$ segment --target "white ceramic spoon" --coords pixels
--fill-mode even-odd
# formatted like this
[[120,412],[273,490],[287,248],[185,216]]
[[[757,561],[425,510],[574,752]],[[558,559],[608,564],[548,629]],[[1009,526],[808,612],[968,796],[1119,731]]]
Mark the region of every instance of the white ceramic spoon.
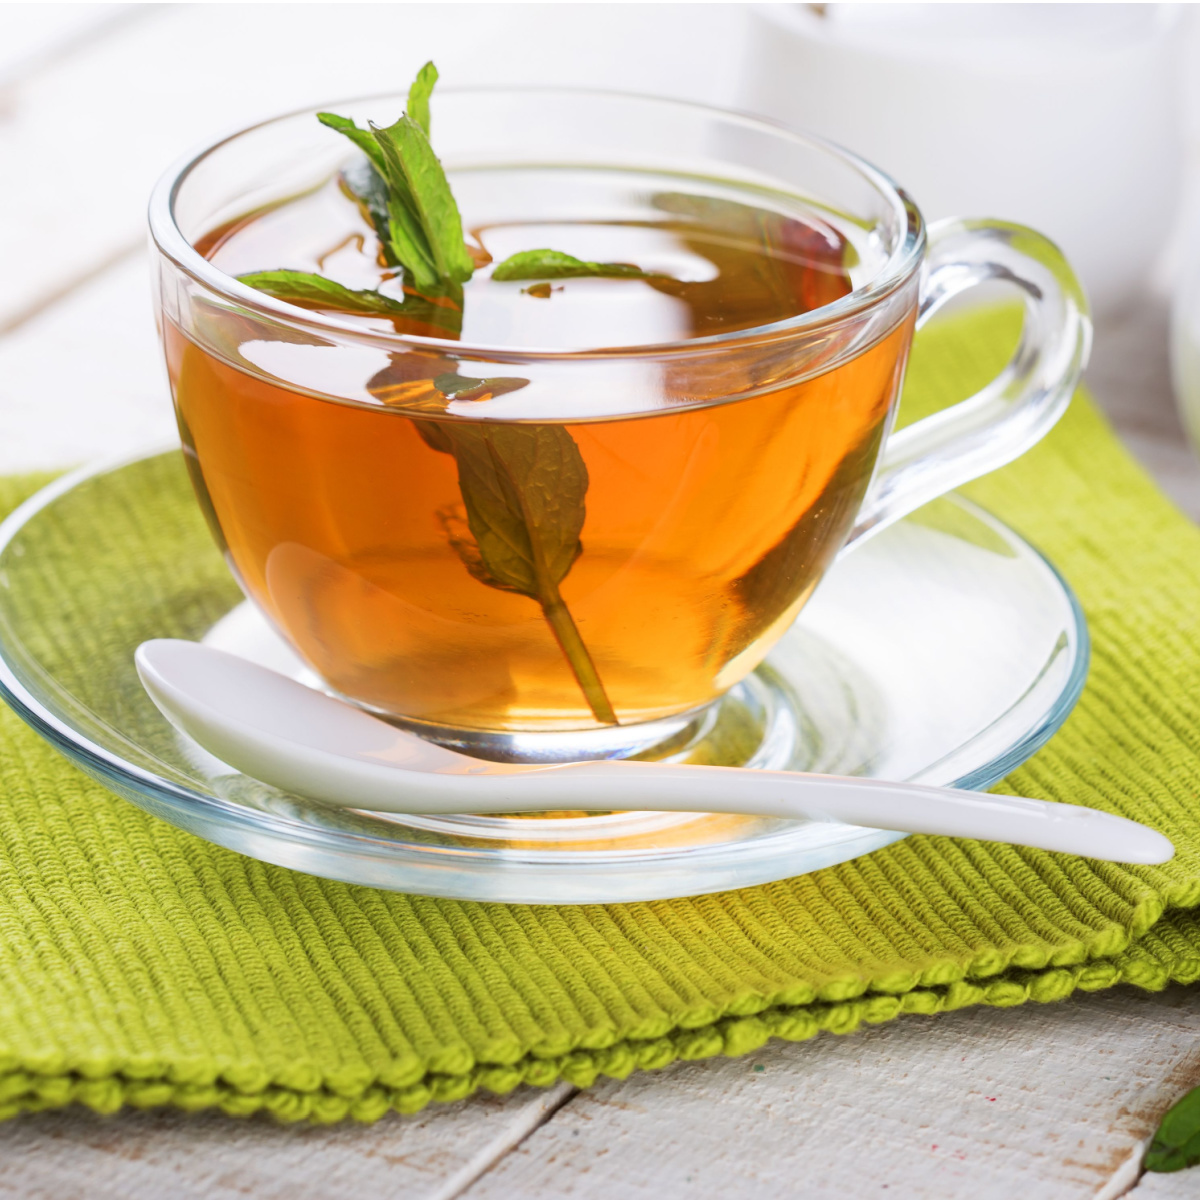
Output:
[[1163,835],[1141,824],[1092,809],[1023,798],[880,780],[735,768],[611,760],[548,765],[501,764],[469,757],[420,739],[354,707],[241,658],[191,642],[163,639],[141,644],[135,662],[146,691],[170,722],[222,761],[253,778],[303,796],[343,807],[401,813],[487,813],[562,809],[715,812],[795,819],[826,818],[861,826],[995,840],[1128,863],[1162,863],[1173,857],[1174,847]]

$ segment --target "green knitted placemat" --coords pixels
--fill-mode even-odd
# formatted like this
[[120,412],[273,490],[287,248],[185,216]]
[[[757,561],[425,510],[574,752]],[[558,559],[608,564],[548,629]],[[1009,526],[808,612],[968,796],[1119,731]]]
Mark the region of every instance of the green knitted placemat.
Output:
[[[165,825],[86,779],[5,709],[0,725],[0,1116],[79,1101],[99,1110],[169,1104],[247,1114],[263,1108],[285,1119],[371,1118],[469,1094],[564,1078],[580,1085],[685,1058],[749,1053],[771,1037],[801,1039],[912,1013],[931,1014],[976,1003],[1012,1005],[1130,982],[1150,989],[1200,976],[1200,851],[1200,531],[1174,510],[1123,450],[1083,395],[1057,429],[1026,458],[967,490],[1047,551],[1080,594],[1094,637],[1093,669],[1082,701],[1059,734],[1000,789],[1092,805],[1148,822],[1173,837],[1179,854],[1163,868],[1125,867],[987,843],[916,836],[850,863],[771,885],[691,899],[612,906],[523,907],[436,900],[329,882],[244,858]],[[1012,321],[994,313],[954,320],[922,334],[905,393],[906,416],[956,400],[994,371],[1013,341]],[[0,504],[10,509],[36,481],[0,482]]]

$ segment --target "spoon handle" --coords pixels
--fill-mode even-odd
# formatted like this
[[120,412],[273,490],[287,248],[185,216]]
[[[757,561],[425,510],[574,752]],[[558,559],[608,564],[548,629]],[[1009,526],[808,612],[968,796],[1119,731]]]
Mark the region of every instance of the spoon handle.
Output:
[[[1091,808],[1008,795],[992,794],[878,779],[667,764],[607,761],[566,765],[557,769],[570,779],[569,793],[581,808],[592,798],[596,806],[649,807],[670,811],[712,811],[795,819],[825,818],[863,826],[1006,842],[1119,862],[1153,864],[1169,861],[1175,851],[1170,841],[1159,832],[1137,822]],[[637,795],[637,805],[626,801]],[[614,788],[622,798],[613,800]]]

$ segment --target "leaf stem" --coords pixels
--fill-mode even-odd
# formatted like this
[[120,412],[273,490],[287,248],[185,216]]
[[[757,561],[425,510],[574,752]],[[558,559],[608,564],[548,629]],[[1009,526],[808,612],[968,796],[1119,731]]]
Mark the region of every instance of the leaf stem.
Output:
[[[535,595],[595,718],[604,725],[619,725],[618,720],[605,692],[594,664],[569,610],[558,589],[558,581],[549,569],[537,519],[529,508],[524,488],[499,450],[493,438],[485,428],[483,436],[497,476],[506,480],[527,535],[535,583]],[[576,557],[582,549],[576,541]]]
[[570,612],[556,586],[543,584],[543,594],[539,599],[544,615],[562,650],[595,718],[604,725],[615,725],[619,723],[601,682],[595,666]]

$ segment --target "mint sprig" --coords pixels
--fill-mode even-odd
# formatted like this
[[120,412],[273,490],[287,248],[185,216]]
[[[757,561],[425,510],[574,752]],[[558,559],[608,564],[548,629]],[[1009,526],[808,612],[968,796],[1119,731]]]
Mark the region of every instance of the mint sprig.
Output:
[[531,381],[521,377],[498,376],[483,378],[464,376],[456,371],[435,376],[431,383],[449,401],[476,401],[492,398],[524,388]]
[[[349,139],[365,156],[365,160],[346,168],[339,177],[344,190],[356,201],[380,241],[387,265],[404,267],[407,282],[417,293],[460,298],[462,285],[472,277],[476,264],[465,244],[461,216],[444,171],[430,143],[430,98],[439,75],[432,61],[422,66],[408,92],[405,114],[391,126],[361,128],[350,118],[326,111],[316,114],[322,124]],[[518,252],[493,268],[491,278],[497,282],[594,277],[648,279],[661,278],[632,264],[587,261],[560,251],[544,248]],[[301,273],[278,270],[239,277],[244,281],[268,278],[280,299],[289,274],[297,275],[295,295],[312,288],[309,280],[300,281]],[[351,312],[365,312],[361,298],[345,309]],[[332,303],[336,293],[329,289],[327,299]]]
[[369,165],[343,173],[343,183],[364,209],[394,265],[403,265],[417,292],[460,285],[471,277],[475,265],[464,243],[461,216],[442,167],[430,144],[430,97],[439,75],[431,62],[422,67],[410,89],[404,115],[391,126],[362,129],[352,119],[329,112],[318,113],[318,121],[351,140],[367,157]]
[[353,290],[317,274],[288,270],[254,272],[239,276],[239,281],[274,297],[304,308],[335,311],[405,320],[435,327],[450,337],[457,337],[461,330],[462,316],[461,295],[457,304],[453,298],[436,299],[416,294],[406,294],[401,302],[372,289]]
[[422,129],[427,138],[431,138],[431,123],[429,103],[433,89],[439,77],[437,70],[431,60],[421,68],[410,88],[406,104],[406,112]]
[[[590,654],[559,589],[582,550],[581,536],[589,478],[579,447],[565,425],[442,421],[415,422],[428,445],[455,458],[466,521],[446,525],[448,541],[472,576],[487,586],[523,594],[538,603],[598,723],[618,723]],[[391,126],[362,129],[349,118],[333,113],[317,114],[322,124],[348,138],[366,157],[341,173],[340,182],[375,230],[388,266],[404,268],[405,298],[401,302],[374,290],[353,290],[316,274],[286,270],[261,271],[239,276],[240,281],[281,299],[304,306],[422,321],[444,329],[451,338],[462,334],[463,284],[472,277],[475,263],[465,244],[461,216],[441,164],[430,143],[430,96],[439,75],[432,63],[425,64],[410,87],[405,114]],[[651,278],[632,264],[588,262],[560,252],[543,249],[515,254],[492,271],[494,280],[557,279],[589,276]],[[511,377],[481,379],[460,375],[456,369],[440,373],[426,385],[444,403],[488,399],[527,386],[528,380]],[[381,378],[375,391],[393,393],[398,386]],[[402,392],[425,381],[405,380],[398,384]]]
[[597,722],[614,726],[618,721],[589,652],[559,588],[582,551],[581,533],[586,515],[585,498],[589,483],[588,471],[577,445],[565,426],[506,423],[418,421],[418,431],[431,448],[455,457],[468,530],[458,530],[447,522],[449,541],[472,576],[487,586],[524,595],[537,602]]
[[547,249],[535,249],[516,253],[496,266],[490,277],[497,282],[595,277],[649,279],[658,277],[645,271],[632,264],[597,262],[582,260],[564,252]]
[[401,264],[392,249],[389,206],[390,196],[388,185],[370,160],[364,159],[349,166],[341,172],[339,179],[342,190],[357,203],[363,215],[371,224],[382,249],[385,262],[389,267],[396,267]]
[[382,154],[371,132],[358,127],[352,119],[328,112],[319,112],[316,117],[320,123],[346,136],[365,154],[377,171],[383,172],[383,161]]
[[368,315],[396,316],[405,314],[405,305],[374,290],[367,289],[359,290],[350,289],[327,278],[316,274],[289,270],[277,270],[250,273],[238,276],[239,281],[276,298],[305,307],[315,307]]
[[413,285],[419,291],[442,285],[463,283],[472,276],[475,264],[465,246],[461,218],[442,167],[421,125],[407,114],[391,126],[382,129],[372,124],[370,128],[383,155],[383,176],[391,192],[388,209],[391,220],[390,240],[392,251],[403,266],[411,272]]
[[1170,1108],[1163,1118],[1145,1158],[1146,1170],[1156,1172],[1171,1172],[1200,1165],[1200,1086],[1188,1092]]

